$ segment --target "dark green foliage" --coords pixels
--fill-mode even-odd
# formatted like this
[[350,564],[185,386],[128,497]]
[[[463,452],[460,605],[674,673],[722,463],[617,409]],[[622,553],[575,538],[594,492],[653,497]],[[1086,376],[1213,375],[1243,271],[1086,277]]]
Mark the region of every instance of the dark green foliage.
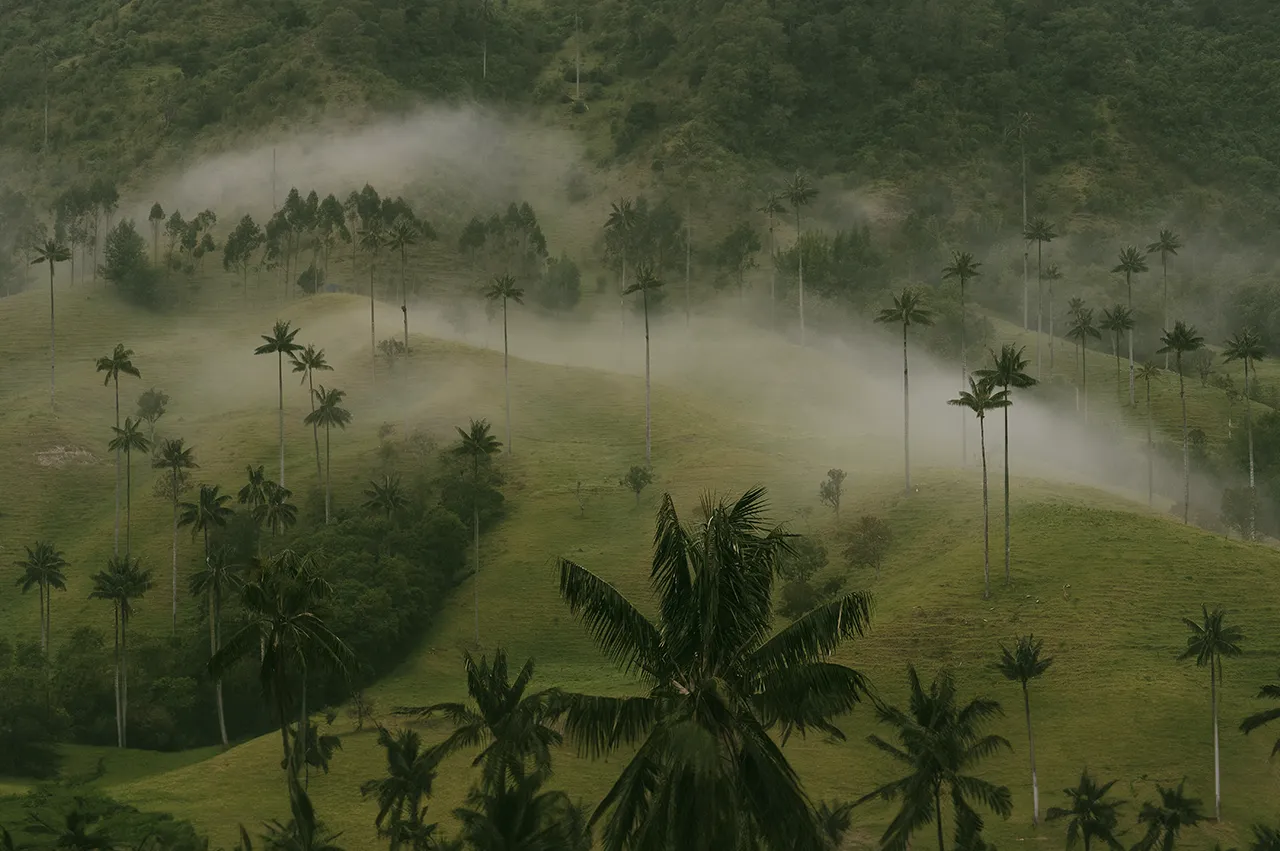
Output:
[[634,493],[638,506],[641,493],[653,480],[652,472],[647,467],[633,465],[619,481],[619,485],[626,488]]
[[872,568],[878,576],[893,539],[892,530],[888,523],[882,519],[872,515],[865,515],[858,518],[849,532],[848,542],[843,554],[852,567]]
[[1249,536],[1250,524],[1255,511],[1256,494],[1254,490],[1247,487],[1224,489],[1221,502],[1221,519],[1224,525],[1230,530],[1235,531],[1244,539]]
[[818,231],[806,230],[798,247],[793,245],[779,252],[776,266],[780,293],[789,291],[797,285],[797,250],[803,254],[805,293],[861,305],[882,292],[886,281],[883,270],[885,260],[880,248],[876,246],[869,230],[863,226],[831,235]]
[[548,260],[546,273],[538,283],[529,289],[533,302],[545,308],[555,310],[569,310],[576,306],[580,298],[581,273],[576,263],[563,252],[559,258],[552,258]]
[[790,540],[789,550],[779,553],[777,568],[778,576],[784,580],[780,590],[780,598],[777,608],[779,614],[794,620],[820,605],[833,599],[843,591],[845,584],[844,576],[833,575],[820,580],[819,575],[828,565],[828,551],[819,539],[809,536],[799,536]]
[[158,272],[148,262],[146,244],[131,220],[122,220],[107,236],[105,246],[103,272],[105,278],[116,286],[120,293],[130,302],[144,307],[155,308],[161,306]]
[[0,825],[7,829],[16,849],[73,849],[77,851],[114,851],[118,849],[163,849],[167,851],[203,851],[208,845],[188,822],[178,820],[169,814],[143,812],[109,798],[89,786],[70,783],[41,784],[25,796],[0,803]]
[[0,647],[0,775],[46,778],[55,775],[60,760],[54,746],[66,719],[60,712],[51,710],[44,697],[48,692],[47,679],[52,674],[43,658],[38,644],[21,646],[15,649],[5,642]]
[[722,239],[716,248],[715,257],[716,265],[737,284],[740,295],[744,285],[744,277],[746,272],[757,265],[755,255],[762,250],[762,243],[759,234],[751,223],[746,221],[740,223]]

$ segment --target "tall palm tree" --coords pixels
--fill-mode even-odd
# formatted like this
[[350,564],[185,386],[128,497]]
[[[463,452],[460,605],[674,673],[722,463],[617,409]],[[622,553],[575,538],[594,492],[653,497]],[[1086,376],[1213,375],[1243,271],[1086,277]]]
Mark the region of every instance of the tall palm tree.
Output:
[[491,456],[499,452],[502,446],[501,442],[491,435],[489,423],[484,419],[477,420],[472,419],[466,432],[460,427],[456,427],[460,440],[452,449],[453,454],[462,458],[471,460],[473,471],[472,485],[474,553],[474,576],[473,583],[475,630],[475,641],[479,645],[478,602],[478,590],[480,563],[479,532],[479,518],[478,509],[480,494],[480,472],[481,464],[488,464]]
[[1038,217],[1024,224],[1023,239],[1027,242],[1036,242],[1037,246],[1037,328],[1036,351],[1037,381],[1040,377],[1040,368],[1041,364],[1040,351],[1041,336],[1043,331],[1043,298],[1042,294],[1043,276],[1043,245],[1055,239],[1057,235],[1054,231],[1053,225],[1042,218]]
[[1094,325],[1093,316],[1093,309],[1081,307],[1073,316],[1072,321],[1066,336],[1078,345],[1081,354],[1080,359],[1085,422],[1088,423],[1087,364],[1087,345],[1089,339],[1101,339],[1101,331]]
[[1004,343],[999,354],[991,351],[991,362],[989,367],[974,371],[979,380],[991,382],[1005,391],[1010,404],[1003,406],[1004,426],[1003,432],[1004,448],[1004,489],[1005,583],[1007,587],[1011,580],[1011,532],[1008,411],[1012,403],[1011,390],[1033,387],[1038,381],[1024,372],[1029,363],[1023,355],[1024,348]]
[[628,253],[640,218],[633,202],[630,198],[623,198],[611,204],[611,210],[605,224],[606,238],[614,251],[621,256],[621,277],[619,285],[620,303],[620,315],[625,328],[625,297]]
[[[1047,282],[1048,308],[1048,332],[1049,370],[1052,375],[1055,362],[1055,341],[1054,283],[1063,279],[1063,274],[1057,264],[1049,264],[1044,269],[1042,274],[1043,280]],[[1079,299],[1071,299],[1076,302]]]
[[767,216],[770,245],[770,300],[771,322],[775,317],[776,293],[776,260],[777,256],[775,224],[775,219],[788,211],[782,202],[782,194],[776,191],[769,191],[763,204],[757,211]]
[[[110,355],[99,358],[96,362],[96,372],[105,373],[104,386],[114,383],[115,411],[115,428],[120,428],[119,403],[119,378],[121,374],[129,375],[140,378],[140,372],[132,363],[133,350],[124,348],[123,344],[116,344]],[[115,457],[116,461],[116,487],[114,537],[113,554],[118,555],[119,528],[120,453],[117,449]]]
[[265,477],[265,468],[261,465],[256,467],[246,465],[246,484],[241,487],[237,495],[237,501],[240,505],[244,505],[251,514],[266,502],[270,485],[276,484]]
[[[1020,111],[1013,116],[1013,120],[1005,130],[1005,139],[1016,138],[1018,142],[1021,165],[1022,191],[1022,226],[1024,233],[1028,227],[1027,178],[1027,165],[1025,144],[1026,138],[1032,127],[1033,121],[1031,114],[1025,111]],[[1027,256],[1024,244],[1023,265],[1023,308],[1024,330],[1029,330],[1028,303]]]
[[[208,615],[211,659],[216,656],[221,646],[221,619],[223,592],[236,589],[240,581],[237,570],[225,548],[219,547],[206,555],[203,566],[192,575],[190,582],[190,591],[193,596],[205,598],[209,611]],[[222,744],[225,749],[229,744],[223,708],[221,677],[215,677],[215,689],[218,725]]]
[[1183,781],[1176,789],[1166,788],[1157,784],[1157,791],[1161,801],[1157,803],[1147,802],[1143,804],[1138,817],[1139,824],[1146,826],[1147,832],[1134,847],[1136,851],[1152,851],[1158,847],[1161,851],[1174,851],[1182,828],[1197,825],[1203,818],[1199,799],[1185,797]]
[[[1170,321],[1168,306],[1167,271],[1167,264],[1169,256],[1176,256],[1179,248],[1183,247],[1179,236],[1171,230],[1161,228],[1156,241],[1147,245],[1146,250],[1147,254],[1159,253],[1162,267],[1162,303],[1163,327],[1168,328]],[[1169,369],[1168,357],[1166,353],[1164,368]]]
[[1249,538],[1255,536],[1256,511],[1254,507],[1256,500],[1254,445],[1251,418],[1250,372],[1252,366],[1256,378],[1256,362],[1266,357],[1266,349],[1259,334],[1253,328],[1247,328],[1235,334],[1223,345],[1223,357],[1226,362],[1242,361],[1244,368],[1244,399],[1249,461],[1249,484],[1251,499]]
[[[324,349],[316,349],[314,345],[309,344],[292,355],[293,373],[303,373],[302,382],[308,385],[308,396],[312,413],[315,409],[314,378],[315,372],[326,371],[332,371],[333,367],[326,362]],[[318,480],[323,480],[320,457],[320,451],[318,439],[318,426],[313,424],[313,439]]]
[[264,501],[252,510],[252,517],[259,526],[270,531],[273,536],[280,535],[297,523],[298,508],[291,500],[293,496],[292,491],[274,482],[268,482]]
[[329,524],[331,515],[331,459],[330,446],[331,428],[336,427],[344,430],[352,419],[352,414],[341,406],[346,394],[340,389],[326,389],[323,384],[312,393],[316,403],[315,409],[305,418],[304,423],[318,427],[324,427],[326,435],[325,456],[325,523]]
[[987,466],[985,451],[985,417],[988,411],[1009,406],[1009,391],[1002,389],[997,390],[995,385],[985,379],[979,381],[969,378],[969,390],[962,390],[956,399],[948,400],[948,404],[966,408],[975,414],[978,420],[980,431],[980,447],[982,468],[984,526],[984,599],[990,598],[989,517],[989,496]]
[[396,514],[407,508],[409,502],[402,489],[400,476],[397,474],[384,476],[381,482],[372,481],[364,493],[368,498],[363,507],[373,513],[383,515],[387,520],[391,520]]
[[283,418],[283,358],[287,355],[292,358],[294,354],[302,349],[301,345],[294,342],[294,338],[300,332],[301,328],[292,328],[289,321],[276,320],[270,335],[261,335],[264,343],[253,350],[255,355],[277,354],[278,364],[278,424],[280,469],[279,484],[285,485],[284,416]]
[[764,490],[756,487],[734,500],[703,497],[701,522],[682,525],[670,495],[664,495],[657,517],[650,582],[656,601],[657,622],[651,621],[616,589],[593,572],[560,558],[560,595],[591,634],[605,656],[642,683],[643,693],[629,696],[562,695],[565,734],[592,756],[624,747],[632,756],[594,814],[593,822],[609,814],[601,839],[605,851],[634,847],[634,838],[688,851],[735,848],[743,835],[757,836],[767,847],[815,851],[823,848],[823,837],[798,777],[770,732],[776,729],[783,742],[794,732],[843,736],[833,722],[856,705],[869,687],[861,673],[829,660],[842,641],[862,635],[870,619],[871,597],[861,592],[848,593],[813,610],[778,632],[773,631],[772,593],[779,559],[788,548],[788,536],[766,526]]
[[1062,790],[1068,801],[1068,807],[1053,807],[1048,810],[1045,820],[1052,822],[1065,818],[1069,819],[1067,826],[1067,849],[1073,849],[1083,839],[1084,851],[1090,851],[1093,842],[1100,842],[1112,851],[1123,851],[1124,847],[1117,838],[1118,809],[1125,804],[1124,800],[1108,798],[1109,791],[1116,784],[1115,779],[1099,786],[1085,769],[1082,773],[1077,787]]
[[1199,336],[1194,326],[1190,326],[1181,321],[1176,321],[1172,331],[1166,331],[1161,339],[1162,347],[1157,353],[1174,353],[1175,365],[1178,376],[1182,418],[1182,433],[1184,472],[1184,524],[1189,523],[1189,443],[1183,362],[1184,355],[1204,348],[1204,338]]
[[908,847],[912,833],[932,821],[936,824],[939,851],[946,851],[943,830],[943,799],[949,796],[958,826],[967,815],[975,814],[970,801],[974,801],[1006,819],[1012,811],[1010,790],[969,774],[982,759],[1010,746],[1005,737],[981,732],[986,721],[1003,714],[998,702],[979,698],[959,707],[955,682],[949,673],[939,673],[926,692],[914,667],[908,666],[910,693],[907,710],[883,704],[876,706],[879,720],[895,729],[896,746],[874,734],[867,738],[873,746],[908,768],[909,774],[883,785],[859,800],[859,804],[875,798],[902,801],[901,808],[881,838],[881,847],[887,851],[901,851]]
[[1118,304],[1110,309],[1103,309],[1102,317],[1098,325],[1099,330],[1107,332],[1110,336],[1116,368],[1117,390],[1122,394],[1123,388],[1121,380],[1119,346],[1121,336],[1125,333],[1133,330],[1135,323],[1132,312],[1125,305]]
[[[1246,717],[1239,727],[1246,735],[1256,729],[1280,718],[1280,706],[1279,706],[1257,712]],[[1261,687],[1257,696],[1259,699],[1280,700],[1280,682],[1273,684],[1268,684]],[[1280,739],[1276,740],[1270,756],[1274,757],[1276,753],[1280,753]]]
[[1153,379],[1159,380],[1162,375],[1161,370],[1149,361],[1139,366],[1136,372],[1136,379],[1143,382],[1145,386],[1146,402],[1146,427],[1147,449],[1148,487],[1148,504],[1149,508],[1153,506],[1154,475],[1153,432],[1153,413],[1151,403],[1151,383]]
[[807,177],[797,170],[794,175],[786,184],[784,195],[796,213],[796,247],[798,270],[798,298],[801,340],[801,346],[805,346],[804,280],[803,275],[803,250],[801,216],[801,209],[811,203],[817,195],[817,190],[810,182]]
[[904,454],[905,482],[905,494],[910,496],[911,492],[910,478],[909,385],[908,342],[908,330],[911,325],[931,326],[933,322],[933,315],[926,305],[924,296],[920,291],[910,288],[905,288],[900,295],[892,297],[892,307],[882,309],[875,321],[879,323],[902,325],[903,350]]
[[404,344],[406,357],[409,349],[407,307],[407,250],[416,245],[421,232],[418,226],[409,218],[402,216],[393,223],[386,236],[385,244],[388,249],[400,255],[401,277],[402,312],[404,331]]
[[[203,574],[211,570],[210,532],[225,527],[234,513],[226,504],[232,500],[230,494],[221,494],[219,486],[202,484],[199,488],[197,501],[193,503],[182,503],[178,524],[183,527],[191,526],[193,540],[198,533],[203,537]],[[201,585],[209,592],[211,657],[216,655],[219,637],[220,595],[220,586]],[[223,706],[221,677],[215,679],[216,710],[223,746],[228,745]]]
[[431,796],[440,756],[436,749],[423,749],[419,733],[410,729],[400,729],[393,734],[385,728],[378,728],[378,743],[386,752],[387,768],[386,777],[369,780],[360,785],[362,797],[374,796],[379,806],[375,825],[381,834],[390,838],[392,851],[396,851],[407,845],[415,851],[423,847],[434,847],[425,843],[433,838],[436,824],[425,824],[426,807],[425,800]]
[[47,263],[49,267],[50,323],[51,384],[50,389],[51,411],[55,406],[56,372],[56,345],[54,284],[55,264],[72,259],[70,249],[56,238],[49,238],[32,248],[30,265],[35,265]]
[[52,589],[66,591],[64,569],[68,566],[63,553],[47,541],[38,541],[34,547],[25,547],[27,557],[13,563],[23,571],[16,581],[24,594],[34,587],[38,590],[40,605],[41,649],[45,658],[49,656],[50,632],[50,616]]
[[170,477],[170,494],[172,506],[172,532],[171,601],[172,633],[176,634],[178,590],[177,545],[179,522],[179,501],[181,486],[181,480],[188,470],[197,469],[199,465],[195,461],[193,448],[185,446],[182,438],[162,440],[152,463],[153,468],[167,470]]
[[375,366],[375,375],[377,350],[376,344],[375,305],[375,274],[377,253],[383,248],[386,243],[385,233],[379,223],[373,222],[359,232],[357,236],[359,246],[369,255],[369,286],[370,308],[371,353]]
[[[951,263],[943,268],[942,275],[943,280],[954,279],[959,283],[961,323],[961,385],[964,386],[968,380],[967,359],[967,334],[966,287],[969,280],[980,275],[979,269],[982,264],[976,261],[970,252],[953,251]],[[962,419],[962,464],[967,465],[967,423]]]
[[123,451],[126,459],[126,545],[125,552],[127,558],[131,553],[130,541],[131,537],[131,454],[135,449],[142,452],[150,451],[151,443],[140,428],[141,420],[127,417],[123,428],[113,427],[114,438],[108,443],[108,448],[117,452]]
[[[1117,265],[1112,269],[1112,273],[1123,273],[1125,277],[1127,296],[1127,307],[1132,315],[1132,275],[1147,272],[1148,268],[1144,255],[1134,246],[1126,246],[1120,252]],[[1131,327],[1128,334],[1129,354],[1129,403],[1132,407],[1136,403],[1133,349],[1133,335]]]
[[92,578],[93,588],[89,598],[107,600],[112,604],[115,617],[115,682],[117,735],[118,747],[127,748],[127,627],[129,619],[133,613],[133,602],[144,596],[151,586],[151,570],[141,570],[138,560],[127,556],[109,559],[106,571],[101,571]]
[[508,305],[509,300],[519,304],[523,304],[524,290],[516,285],[515,279],[510,275],[503,275],[495,278],[483,294],[490,302],[501,303],[503,320],[504,366],[504,385],[507,445],[508,454],[512,453],[511,413],[509,387]]
[[550,775],[546,770],[526,774],[522,773],[498,785],[476,787],[467,797],[465,806],[455,809],[454,814],[460,825],[460,835],[467,848],[477,851],[590,851],[592,845],[589,830],[566,793],[558,790],[544,791],[544,783]]
[[1001,643],[1001,657],[995,669],[1004,676],[1007,680],[1020,683],[1023,694],[1028,735],[1033,796],[1033,825],[1039,825],[1039,799],[1033,733],[1029,695],[1029,682],[1042,676],[1053,662],[1053,657],[1047,656],[1042,657],[1043,640],[1037,641],[1032,634],[1019,637],[1012,652]]
[[1222,677],[1222,657],[1235,657],[1241,654],[1240,643],[1243,639],[1243,632],[1239,627],[1225,625],[1225,612],[1219,607],[1211,612],[1202,604],[1202,621],[1198,622],[1184,617],[1183,622],[1190,631],[1186,648],[1178,658],[1182,660],[1194,658],[1197,666],[1210,668],[1211,696],[1211,707],[1213,730],[1215,788],[1214,818],[1221,819],[1220,760],[1217,687]]
[[650,334],[648,293],[659,289],[664,285],[654,272],[651,266],[646,264],[637,268],[635,282],[624,291],[624,295],[641,292],[644,317],[645,339],[646,423],[646,466],[651,465],[651,415],[650,392]]
[[551,748],[562,743],[561,735],[553,726],[558,693],[554,690],[529,691],[534,672],[533,660],[527,660],[513,681],[509,676],[505,650],[497,649],[492,664],[484,656],[478,662],[465,650],[463,661],[470,703],[448,702],[426,706],[397,708],[397,713],[416,716],[424,720],[438,714],[447,717],[454,726],[453,732],[433,749],[439,761],[464,748],[481,747],[471,766],[483,768],[483,786],[497,788],[529,771],[549,771],[551,767]]

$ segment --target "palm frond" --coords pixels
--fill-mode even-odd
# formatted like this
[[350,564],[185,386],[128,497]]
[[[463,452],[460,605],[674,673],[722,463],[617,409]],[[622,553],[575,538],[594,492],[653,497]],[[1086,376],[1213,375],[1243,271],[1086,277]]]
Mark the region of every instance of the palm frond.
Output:
[[824,658],[834,651],[841,641],[864,635],[872,614],[873,598],[864,592],[851,592],[843,597],[812,610],[778,633],[752,652],[746,664],[753,669],[766,673]]
[[664,669],[668,667],[659,632],[617,589],[588,570],[566,559],[560,559],[560,592],[571,612],[583,621],[597,644],[609,659],[622,667],[625,672],[643,671],[653,677],[661,677]]
[[559,696],[558,711],[564,721],[565,732],[584,754],[593,758],[604,754],[617,747],[631,745],[647,734],[657,718],[657,706],[651,697],[610,697],[565,693]]

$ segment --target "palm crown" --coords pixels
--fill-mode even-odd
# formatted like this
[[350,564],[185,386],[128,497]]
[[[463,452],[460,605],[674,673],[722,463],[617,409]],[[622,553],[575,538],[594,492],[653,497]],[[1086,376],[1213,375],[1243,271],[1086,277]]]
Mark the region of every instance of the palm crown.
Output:
[[181,471],[199,468],[194,458],[194,449],[186,446],[184,440],[179,438],[161,440],[152,463],[153,468],[171,471],[176,476]]
[[961,390],[957,398],[949,400],[947,404],[966,408],[973,412],[979,419],[984,419],[987,411],[1007,407],[1011,404],[1009,398],[1009,391],[1002,389],[997,390],[995,384],[988,380],[969,377],[970,390]]
[[1073,314],[1072,321],[1067,333],[1067,337],[1083,347],[1087,344],[1089,338],[1100,339],[1101,333],[1094,323],[1093,318],[1094,314],[1093,309],[1082,307]]
[[1052,665],[1053,657],[1040,657],[1044,640],[1036,641],[1033,635],[1019,637],[1012,652],[1001,643],[1001,658],[995,667],[1007,680],[1019,682],[1025,687],[1030,680],[1040,677]]
[[261,336],[265,343],[255,348],[254,354],[259,355],[275,353],[279,355],[292,355],[303,348],[300,344],[295,343],[294,339],[301,329],[299,328],[293,329],[289,321],[277,320],[274,324],[271,334]]
[[1155,242],[1146,245],[1146,254],[1160,253],[1162,261],[1169,256],[1176,256],[1182,245],[1179,236],[1169,229],[1161,229]]
[[302,373],[301,383],[306,383],[311,373],[319,371],[332,371],[333,367],[326,362],[324,349],[318,349],[312,344],[308,345],[290,353],[292,364],[292,371],[296,373]]
[[504,303],[508,300],[514,301],[518,304],[523,304],[524,290],[517,286],[515,279],[509,273],[495,278],[484,292],[485,297],[491,301],[500,301]]
[[1147,832],[1134,847],[1136,851],[1150,851],[1158,847],[1163,851],[1173,851],[1182,828],[1197,825],[1203,818],[1200,808],[1201,800],[1185,797],[1183,782],[1175,789],[1156,785],[1160,799],[1158,803],[1147,802],[1142,806],[1138,818],[1139,824],[1147,826]]
[[764,201],[760,208],[758,208],[758,212],[767,216],[775,217],[788,212],[782,201],[782,195],[776,191],[770,191],[766,196]]
[[293,495],[291,490],[274,482],[268,482],[263,502],[252,509],[252,517],[259,525],[269,530],[274,534],[279,534],[296,524],[298,512],[297,506],[290,501]]
[[1247,328],[1242,331],[1238,332],[1225,342],[1223,346],[1223,357],[1225,361],[1230,362],[1240,360],[1245,361],[1248,366],[1259,360],[1264,359],[1266,355],[1266,349],[1258,332],[1252,328]]
[[1028,222],[1024,231],[1023,237],[1025,241],[1043,243],[1050,242],[1057,237],[1053,225],[1043,218],[1035,218]]
[[1212,612],[1202,604],[1202,622],[1197,622],[1188,618],[1181,619],[1190,631],[1187,641],[1187,648],[1177,657],[1181,660],[1194,658],[1198,666],[1216,665],[1219,678],[1221,677],[1221,658],[1239,656],[1242,652],[1239,644],[1243,637],[1243,633],[1239,626],[1226,626],[1225,621],[1225,611],[1216,607]]
[[503,443],[490,433],[490,426],[486,419],[474,420],[470,421],[469,429],[465,431],[460,427],[456,427],[460,439],[459,443],[455,444],[452,451],[456,455],[469,458],[477,465],[483,460],[500,451]]
[[96,371],[105,373],[104,380],[104,386],[109,384],[113,381],[118,381],[119,375],[124,374],[140,378],[140,372],[132,363],[131,358],[134,353],[132,349],[128,349],[122,344],[116,344],[111,354],[98,359],[96,363]]
[[1133,274],[1148,272],[1148,266],[1144,254],[1133,245],[1123,247],[1118,257],[1118,264],[1112,269],[1112,273],[1123,273],[1128,280]]
[[112,427],[112,431],[115,436],[109,443],[108,448],[112,450],[128,453],[135,451],[149,451],[151,444],[140,427],[141,421],[137,419],[126,417],[123,428]]
[[787,182],[785,188],[785,195],[788,201],[794,208],[798,209],[810,203],[817,196],[817,189],[813,186],[805,175],[798,171]]
[[1098,840],[1113,851],[1122,851],[1123,846],[1114,834],[1118,823],[1118,808],[1124,804],[1123,800],[1107,798],[1108,794],[1116,780],[1100,785],[1086,771],[1082,772],[1078,786],[1062,790],[1068,799],[1068,807],[1050,807],[1046,817],[1051,822],[1067,817],[1067,849],[1073,849],[1082,838],[1086,851]]
[[180,504],[179,526],[192,528],[192,537],[201,534],[208,535],[213,529],[224,527],[234,512],[226,505],[231,499],[230,495],[220,493],[218,485],[200,485],[197,502],[185,502]]
[[958,251],[953,251],[951,263],[944,267],[942,271],[942,279],[958,279],[962,288],[971,279],[980,275],[981,262],[975,261],[974,256],[969,252]]
[[33,248],[33,258],[30,265],[37,265],[45,263],[49,263],[52,270],[53,264],[70,260],[71,256],[70,248],[55,238],[48,238],[41,243],[37,243]]
[[145,595],[151,586],[151,570],[141,570],[139,559],[126,556],[110,558],[106,571],[101,571],[92,578],[93,588],[89,596],[93,599],[102,599],[111,602],[117,609],[122,619],[127,620],[133,613],[132,602]]
[[659,289],[664,285],[650,264],[646,264],[637,268],[633,283],[624,290],[623,295],[629,295],[638,292],[645,293]]
[[384,476],[381,482],[374,481],[370,483],[370,487],[365,489],[364,494],[368,498],[364,504],[365,509],[375,513],[382,514],[388,518],[401,511],[408,506],[408,500],[405,496],[401,487],[400,476],[396,475]]
[[1157,351],[1162,354],[1167,352],[1175,354],[1180,360],[1181,355],[1204,348],[1204,338],[1199,336],[1194,326],[1189,326],[1180,320],[1175,322],[1174,330],[1165,332],[1161,339],[1162,348]]
[[317,405],[315,410],[304,419],[305,424],[314,424],[327,428],[331,427],[344,428],[351,422],[352,416],[350,412],[340,406],[345,397],[345,391],[334,388],[326,388],[321,384],[314,392]]
[[926,305],[925,297],[921,292],[913,288],[905,288],[901,294],[892,297],[892,307],[882,309],[875,321],[879,323],[893,324],[929,326],[933,324],[933,315]]
[[65,576],[63,571],[67,566],[64,554],[48,542],[39,541],[34,548],[26,546],[26,557],[13,563],[22,571],[16,582],[24,593],[35,587],[41,586],[65,590]]
[[374,826],[392,836],[423,829],[422,819],[423,799],[431,795],[440,756],[432,749],[423,749],[419,733],[410,729],[402,729],[393,734],[384,727],[378,730],[378,742],[386,751],[388,776],[366,782],[361,785],[362,796],[376,796],[378,810]]
[[1011,388],[1024,389],[1035,385],[1038,381],[1025,372],[1029,362],[1024,356],[1025,347],[1004,343],[999,353],[991,351],[991,366],[974,371],[974,375],[981,381],[985,381],[1007,390]]
[[1118,304],[1112,308],[1103,310],[1102,318],[1099,324],[1099,329],[1117,334],[1133,329],[1135,324],[1132,312],[1126,306]]

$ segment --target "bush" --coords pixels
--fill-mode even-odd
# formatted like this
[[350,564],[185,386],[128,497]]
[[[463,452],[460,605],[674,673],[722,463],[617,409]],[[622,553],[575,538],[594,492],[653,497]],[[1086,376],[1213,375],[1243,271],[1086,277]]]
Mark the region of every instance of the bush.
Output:
[[534,285],[532,294],[535,302],[545,308],[556,310],[568,310],[576,306],[580,298],[581,274],[579,267],[566,255],[562,254],[559,258],[549,260],[546,275]]
[[0,775],[42,778],[52,777],[57,773],[59,758],[55,745],[64,722],[60,713],[50,711],[45,699],[48,669],[37,645],[23,645],[15,651],[7,646],[0,646]]
[[122,295],[131,303],[148,308],[157,308],[161,306],[158,272],[148,263],[146,243],[138,232],[132,220],[122,220],[107,236],[105,243],[103,274],[106,279],[115,285]]

